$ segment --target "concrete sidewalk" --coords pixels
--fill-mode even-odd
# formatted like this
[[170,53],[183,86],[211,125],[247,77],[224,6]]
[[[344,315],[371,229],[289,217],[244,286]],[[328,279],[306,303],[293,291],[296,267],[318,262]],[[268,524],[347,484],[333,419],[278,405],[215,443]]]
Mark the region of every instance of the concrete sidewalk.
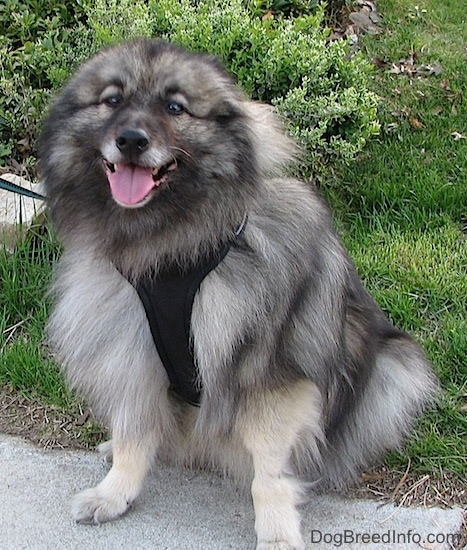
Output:
[[[75,524],[69,514],[70,499],[75,492],[96,484],[103,478],[108,468],[96,453],[69,451],[43,451],[17,438],[0,434],[0,550],[19,550],[27,549],[40,550],[119,550],[194,550],[255,549],[253,510],[249,496],[237,491],[230,481],[210,474],[161,468],[149,479],[145,490],[131,511],[119,521],[95,527]],[[450,534],[458,533],[462,522],[462,509],[438,509],[379,507],[375,501],[352,501],[333,496],[319,496],[303,509],[303,530],[308,549],[330,549],[339,547],[348,550],[385,549],[416,549],[437,550],[450,548]]]

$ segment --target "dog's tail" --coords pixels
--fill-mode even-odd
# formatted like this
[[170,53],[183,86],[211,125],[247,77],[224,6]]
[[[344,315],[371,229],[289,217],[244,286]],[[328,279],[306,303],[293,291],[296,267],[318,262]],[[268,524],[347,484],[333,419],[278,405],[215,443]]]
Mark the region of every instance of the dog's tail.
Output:
[[406,334],[397,332],[397,336],[389,338],[378,355],[367,380],[349,414],[345,415],[340,423],[329,437],[327,446],[323,451],[323,466],[317,488],[334,488],[341,489],[350,481],[355,480],[360,472],[390,450],[400,449],[405,438],[411,434],[417,417],[438,392],[438,387],[431,367],[416,344]]

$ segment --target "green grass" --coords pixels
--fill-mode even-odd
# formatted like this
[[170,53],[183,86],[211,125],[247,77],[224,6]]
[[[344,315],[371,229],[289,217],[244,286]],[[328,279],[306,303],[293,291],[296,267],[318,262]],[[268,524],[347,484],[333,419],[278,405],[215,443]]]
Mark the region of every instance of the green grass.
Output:
[[[385,0],[379,7],[384,17],[385,31],[381,36],[361,38],[361,46],[367,57],[385,61],[388,67],[415,52],[417,66],[439,63],[444,71],[437,76],[396,75],[385,69],[376,70],[372,86],[381,99],[380,114],[382,129],[380,137],[371,142],[360,159],[350,166],[339,168],[332,180],[325,183],[323,189],[333,209],[337,226],[366,286],[394,322],[414,335],[433,362],[443,390],[439,403],[421,419],[416,434],[401,453],[392,453],[387,459],[388,467],[404,470],[410,457],[414,473],[449,472],[465,480],[467,465],[467,139],[455,137],[467,136],[466,94],[467,86],[467,67],[466,60],[467,28],[465,0],[427,1]],[[59,253],[49,234],[29,236],[13,255],[0,250],[0,384],[8,384],[28,395],[40,396],[44,401],[67,407],[71,399],[43,342],[43,329],[47,313],[45,291],[50,275],[50,267]]]
[[[410,457],[414,473],[449,472],[465,478],[467,471],[467,141],[467,119],[464,94],[467,87],[466,43],[467,39],[467,13],[464,0],[410,2],[406,0],[388,0],[378,5],[384,17],[385,32],[377,37],[363,37],[362,46],[368,58],[384,61],[387,68],[374,71],[373,89],[381,98],[380,113],[382,128],[380,138],[372,142],[361,159],[338,174],[327,186],[326,192],[335,212],[335,217],[346,244],[367,287],[392,320],[417,338],[434,364],[443,391],[438,405],[421,419],[416,435],[407,444],[403,453],[392,453],[387,460],[388,466],[403,470]],[[412,51],[416,53],[416,66],[438,64],[443,68],[440,75],[422,76],[391,73],[391,66],[410,57]]]
[[37,226],[29,231],[25,239],[19,243],[13,253],[0,246],[0,359],[0,384],[11,386],[26,396],[43,398],[45,403],[66,407],[74,400],[65,388],[58,369],[44,343],[44,327],[47,315],[46,289],[50,279],[52,265],[59,253],[58,248],[52,237],[43,227]]

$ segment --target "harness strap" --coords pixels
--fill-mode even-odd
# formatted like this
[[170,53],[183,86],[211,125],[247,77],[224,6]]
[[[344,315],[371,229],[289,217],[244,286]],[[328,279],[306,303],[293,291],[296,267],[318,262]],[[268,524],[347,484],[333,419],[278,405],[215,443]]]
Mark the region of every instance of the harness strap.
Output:
[[194,298],[204,278],[225,258],[236,239],[242,232],[246,223],[246,216],[233,238],[218,252],[206,258],[191,270],[183,271],[177,266],[154,277],[147,275],[140,279],[134,286],[143,304],[157,350],[169,378],[171,389],[185,401],[195,406],[200,406],[202,391],[201,383],[194,356],[191,338],[191,318]]

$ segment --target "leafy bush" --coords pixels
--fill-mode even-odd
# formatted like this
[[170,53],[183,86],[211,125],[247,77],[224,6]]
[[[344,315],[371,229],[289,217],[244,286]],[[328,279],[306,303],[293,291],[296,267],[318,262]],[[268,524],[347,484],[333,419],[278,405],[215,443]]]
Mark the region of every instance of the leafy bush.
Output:
[[[262,18],[254,15],[247,3],[241,0],[179,0],[152,0],[144,10],[143,3],[126,0],[118,3],[98,0],[88,14],[91,27],[97,31],[96,37],[103,45],[114,42],[115,35],[109,37],[108,28],[115,28],[115,21],[128,23],[119,27],[117,39],[138,35],[162,37],[195,51],[205,51],[219,56],[227,69],[236,79],[247,95],[262,101],[273,103],[288,122],[292,134],[300,141],[306,152],[304,172],[319,171],[330,162],[340,161],[349,162],[361,151],[368,139],[379,131],[376,96],[367,90],[371,67],[358,53],[350,57],[348,46],[344,41],[329,41],[330,32],[324,25],[324,7],[320,6],[313,10],[313,14],[303,14],[292,18],[282,17]],[[133,31],[139,23],[139,34]]]
[[60,84],[69,72],[69,67],[65,66],[61,58],[73,41],[74,29],[84,15],[80,1],[65,3],[55,0],[4,0],[0,5],[0,165],[10,157],[20,160],[26,160],[31,152],[31,148],[48,101],[55,84]]
[[324,24],[324,8],[311,1],[307,10],[303,1],[285,2],[293,8],[291,17],[269,13],[267,18],[258,13],[258,7],[266,6],[267,2],[249,2],[245,0],[96,0],[76,0],[65,8],[52,0],[33,1],[7,0],[8,12],[1,16],[3,25],[10,19],[14,21],[20,5],[42,5],[43,12],[29,10],[30,29],[26,32],[21,24],[13,25],[0,43],[0,62],[2,69],[0,80],[0,127],[5,156],[12,151],[17,154],[34,135],[51,90],[60,86],[77,63],[101,47],[139,36],[164,38],[196,51],[205,51],[219,56],[228,71],[232,73],[247,95],[259,100],[274,104],[288,122],[291,132],[302,144],[306,152],[303,172],[320,171],[330,162],[351,161],[360,152],[368,139],[378,131],[375,96],[368,91],[369,65],[358,55],[351,55],[344,41],[329,42],[329,31]]

